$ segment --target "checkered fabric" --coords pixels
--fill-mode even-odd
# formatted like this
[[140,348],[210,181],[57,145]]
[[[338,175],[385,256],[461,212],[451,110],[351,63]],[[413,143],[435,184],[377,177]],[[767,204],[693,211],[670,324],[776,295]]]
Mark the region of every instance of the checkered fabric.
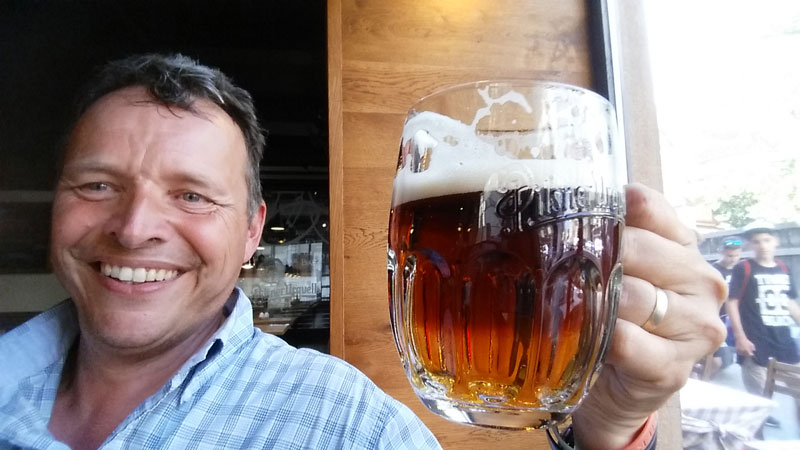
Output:
[[[100,447],[106,449],[435,449],[441,448],[431,433],[409,409],[380,390],[367,377],[345,362],[309,349],[295,349],[282,341],[253,327],[250,301],[238,289],[235,304],[227,320],[207,344],[196,354],[156,393],[139,405],[113,432]],[[47,428],[66,354],[78,332],[75,307],[71,301],[66,301],[0,337],[0,448],[65,449],[66,445],[55,440]]]

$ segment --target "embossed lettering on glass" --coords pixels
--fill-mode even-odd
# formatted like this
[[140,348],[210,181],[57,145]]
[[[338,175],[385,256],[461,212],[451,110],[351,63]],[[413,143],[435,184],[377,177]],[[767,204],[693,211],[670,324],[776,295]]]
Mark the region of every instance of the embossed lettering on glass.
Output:
[[598,373],[613,330],[621,286],[620,244],[624,212],[625,154],[618,146],[614,109],[605,99],[589,91],[564,84],[516,81],[475,83],[450,88],[419,100],[409,111],[402,135],[390,217],[388,259],[390,312],[394,338],[408,377],[419,398],[431,411],[453,421],[498,428],[540,428],[560,422],[578,405]]

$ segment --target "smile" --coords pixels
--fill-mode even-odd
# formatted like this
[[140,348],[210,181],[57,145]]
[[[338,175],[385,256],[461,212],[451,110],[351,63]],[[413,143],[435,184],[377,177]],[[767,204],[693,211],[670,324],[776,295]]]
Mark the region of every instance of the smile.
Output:
[[117,266],[105,263],[101,263],[100,269],[103,275],[125,282],[140,283],[162,281],[168,281],[178,276],[178,271],[174,270],[147,268],[136,268],[124,266]]

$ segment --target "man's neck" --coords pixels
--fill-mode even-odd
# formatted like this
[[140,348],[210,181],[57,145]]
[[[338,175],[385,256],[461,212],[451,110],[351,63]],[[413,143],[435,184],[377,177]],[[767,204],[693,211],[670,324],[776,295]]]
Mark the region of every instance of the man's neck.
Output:
[[65,381],[59,389],[50,419],[49,429],[58,439],[65,442],[75,449],[99,447],[112,432],[140,404],[147,398],[152,395],[171,377],[171,373],[155,364],[142,364],[138,366],[132,366],[128,372],[121,372],[113,369],[81,364],[79,354],[71,373],[64,373],[61,378]]
[[758,256],[758,254],[755,258],[756,263],[764,267],[775,267],[777,264],[774,256]]
[[120,354],[85,337],[79,337],[78,343],[72,350],[62,375],[62,380],[50,420],[49,428],[54,435],[74,448],[98,448],[118,425],[146,399],[157,392],[213,334],[219,326],[202,335],[194,336],[164,350],[143,356]]

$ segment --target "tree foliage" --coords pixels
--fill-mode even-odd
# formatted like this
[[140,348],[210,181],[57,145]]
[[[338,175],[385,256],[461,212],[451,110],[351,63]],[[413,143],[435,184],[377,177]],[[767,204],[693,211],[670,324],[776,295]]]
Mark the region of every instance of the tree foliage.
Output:
[[741,228],[754,220],[750,215],[750,208],[758,203],[756,196],[753,192],[747,191],[743,191],[723,199],[719,200],[719,206],[712,211],[715,218],[727,223],[736,228]]

